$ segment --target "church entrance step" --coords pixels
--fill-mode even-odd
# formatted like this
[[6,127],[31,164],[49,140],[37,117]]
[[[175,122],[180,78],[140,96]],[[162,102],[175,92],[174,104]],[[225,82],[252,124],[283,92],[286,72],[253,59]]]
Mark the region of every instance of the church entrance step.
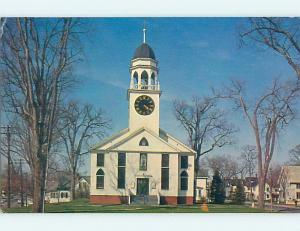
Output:
[[149,205],[157,205],[158,203],[157,201],[157,197],[155,196],[131,196],[131,204],[136,205],[140,204]]

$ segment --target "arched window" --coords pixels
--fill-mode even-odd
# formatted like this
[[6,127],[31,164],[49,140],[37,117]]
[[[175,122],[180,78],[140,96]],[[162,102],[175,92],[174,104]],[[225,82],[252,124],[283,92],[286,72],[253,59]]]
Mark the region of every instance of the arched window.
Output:
[[140,140],[139,145],[140,146],[149,146],[149,144],[146,138],[144,137]]
[[151,75],[151,85],[155,85],[155,74],[153,72]]
[[142,89],[147,89],[148,87],[148,75],[146,71],[143,71],[141,75],[141,81]]
[[147,154],[145,153],[141,153],[140,156],[140,170],[142,171],[146,171],[147,169]]
[[133,78],[134,84],[134,88],[136,88],[138,84],[138,73],[136,72],[134,72]]
[[188,190],[188,175],[186,171],[183,171],[180,175],[180,189],[183,190]]
[[105,175],[103,170],[101,169],[99,169],[96,174],[96,188],[99,189],[103,189],[104,187],[104,175]]
[[155,90],[156,80],[155,74],[153,72],[151,75],[150,81],[151,89],[154,90]]

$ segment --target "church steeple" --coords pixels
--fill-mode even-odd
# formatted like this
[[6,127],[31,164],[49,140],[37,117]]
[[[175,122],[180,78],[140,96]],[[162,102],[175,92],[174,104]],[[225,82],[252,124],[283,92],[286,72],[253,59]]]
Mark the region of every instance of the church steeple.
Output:
[[158,134],[159,132],[159,99],[161,94],[160,87],[158,79],[158,63],[156,59],[155,54],[153,50],[146,42],[146,29],[144,26],[143,31],[143,41],[141,45],[137,47],[132,58],[130,68],[130,85],[128,90],[129,110],[129,127],[132,131],[138,129],[142,127],[146,127],[151,130]]

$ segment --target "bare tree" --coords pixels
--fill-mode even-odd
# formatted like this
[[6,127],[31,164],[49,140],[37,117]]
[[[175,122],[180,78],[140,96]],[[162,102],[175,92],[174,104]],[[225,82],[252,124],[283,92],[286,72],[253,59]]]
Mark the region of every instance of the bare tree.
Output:
[[289,186],[290,182],[290,176],[289,167],[287,166],[282,166],[281,169],[278,179],[278,186],[279,186],[281,190],[280,191],[280,198],[284,200],[283,202],[286,202],[288,194],[287,190]]
[[295,117],[296,112],[296,103],[299,97],[300,87],[300,81],[289,81],[282,83],[275,79],[272,84],[271,88],[267,89],[263,94],[256,99],[254,105],[251,104],[249,99],[246,98],[243,85],[238,81],[232,81],[231,86],[224,88],[221,93],[217,93],[219,97],[232,99],[236,106],[242,110],[249,124],[253,131],[255,138],[258,162],[257,163],[259,186],[259,207],[264,208],[264,189],[270,163],[274,153],[275,145],[281,130],[287,126]]
[[256,172],[257,161],[257,157],[256,146],[248,145],[247,145],[242,148],[242,152],[240,158],[242,163],[243,169],[243,170],[247,176],[248,175],[249,177],[253,177],[255,172]]
[[221,155],[223,156],[218,156],[206,157],[206,161],[208,166],[213,172],[218,171],[222,179],[231,179],[238,176],[241,173],[242,169],[237,159],[237,158],[234,157],[230,155]]
[[174,101],[174,110],[176,118],[188,134],[188,140],[190,145],[197,153],[195,161],[195,174],[198,175],[200,167],[200,157],[212,151],[216,148],[220,148],[224,146],[232,143],[232,134],[236,131],[233,126],[234,125],[228,123],[226,119],[225,112],[218,109],[216,99],[214,98],[203,97],[202,99],[194,97],[191,104],[189,104],[184,101]]
[[289,162],[293,165],[300,165],[300,144],[297,145],[292,149],[289,151]]
[[297,76],[300,80],[300,18],[290,18],[260,17],[258,18],[249,18],[249,25],[247,25],[247,28],[243,28],[240,33],[240,36],[242,43],[247,43],[248,41],[252,41],[263,46],[270,48],[285,58],[289,65],[293,68]]
[[0,45],[0,68],[1,74],[4,78],[4,87],[6,110],[10,112],[15,113],[23,119],[29,132],[29,143],[31,147],[32,157],[31,162],[33,170],[33,182],[34,186],[33,203],[33,212],[43,212],[48,163],[48,153],[50,152],[53,139],[54,128],[57,122],[57,109],[64,91],[69,85],[72,80],[70,73],[72,66],[77,60],[81,49],[78,43],[78,36],[77,30],[79,22],[77,19],[67,18],[51,19],[25,18],[15,18],[9,20],[5,25],[5,30]]
[[80,165],[83,155],[88,154],[89,143],[88,143],[91,139],[97,137],[102,139],[105,134],[106,130],[110,127],[110,121],[104,117],[104,113],[101,109],[97,110],[93,108],[93,106],[89,104],[82,105],[78,102],[72,101],[62,110],[62,118],[61,122],[62,126],[60,133],[61,138],[67,154],[67,161],[68,167],[71,173],[71,183],[72,197],[75,198],[75,189],[76,179]]
[[[1,41],[2,36],[4,32],[4,27],[6,22],[6,18],[4,17],[0,17],[0,41]],[[1,124],[1,119],[3,108],[3,104],[2,99],[1,88],[0,90],[0,126]],[[0,73],[0,85],[4,84],[3,83],[3,77]],[[1,173],[1,166],[2,168],[1,163],[1,155],[0,158],[0,175]]]
[[267,177],[267,182],[271,188],[278,187],[280,174],[281,172],[281,165],[277,164],[271,164],[270,168],[270,172],[269,170]]

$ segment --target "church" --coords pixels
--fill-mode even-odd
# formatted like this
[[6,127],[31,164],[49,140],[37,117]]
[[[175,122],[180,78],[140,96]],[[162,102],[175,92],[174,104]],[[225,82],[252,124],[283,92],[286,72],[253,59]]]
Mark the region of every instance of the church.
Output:
[[90,203],[95,204],[169,204],[173,205],[180,204],[193,204],[194,182],[194,167],[195,151],[190,148],[160,128],[160,98],[162,94],[161,87],[158,80],[158,63],[153,50],[146,42],[146,28],[143,31],[143,42],[135,51],[131,61],[130,70],[129,86],[127,93],[129,120],[128,128],[122,130],[116,134],[91,148],[90,152],[91,156],[91,168]]

